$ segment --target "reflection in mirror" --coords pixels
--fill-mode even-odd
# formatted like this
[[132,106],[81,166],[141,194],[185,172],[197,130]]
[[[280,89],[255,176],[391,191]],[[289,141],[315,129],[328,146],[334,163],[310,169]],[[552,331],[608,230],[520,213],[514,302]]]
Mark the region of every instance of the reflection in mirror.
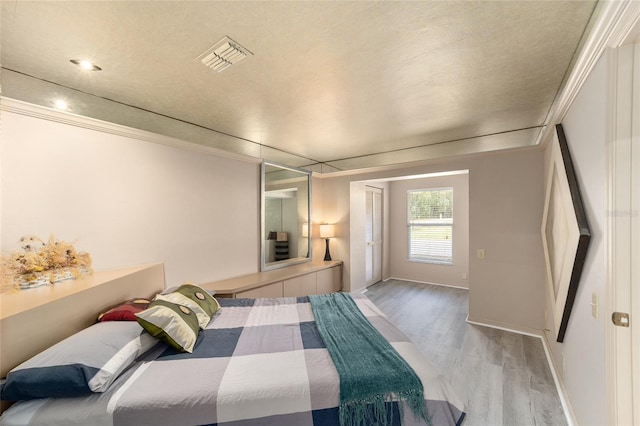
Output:
[[278,268],[311,260],[310,222],[310,172],[273,163],[263,162],[262,167],[262,220],[261,239],[262,271]]

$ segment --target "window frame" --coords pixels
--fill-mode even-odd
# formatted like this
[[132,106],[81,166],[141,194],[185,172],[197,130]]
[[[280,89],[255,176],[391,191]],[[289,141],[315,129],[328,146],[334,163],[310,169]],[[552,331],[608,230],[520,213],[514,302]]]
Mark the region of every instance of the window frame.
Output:
[[[407,190],[407,210],[406,214],[407,226],[407,261],[413,262],[444,265],[449,266],[454,266],[454,244],[453,240],[455,223],[454,220],[454,195],[454,188],[451,186],[443,186],[445,187],[417,189],[411,189]],[[422,192],[433,192],[442,191],[447,190],[451,191],[452,199],[452,203],[451,208],[452,212],[451,223],[441,224],[432,223],[430,224],[417,224],[411,223],[411,193]],[[412,251],[412,230],[424,227],[433,227],[436,226],[446,226],[451,228],[451,247],[450,258],[444,258],[435,256],[431,257],[413,257],[416,255]]]

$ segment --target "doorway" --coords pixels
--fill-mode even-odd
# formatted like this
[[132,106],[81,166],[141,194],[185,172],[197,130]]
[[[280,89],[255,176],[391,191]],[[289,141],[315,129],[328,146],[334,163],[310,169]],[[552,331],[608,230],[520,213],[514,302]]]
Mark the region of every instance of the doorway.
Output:
[[383,192],[381,188],[366,186],[365,189],[365,242],[366,246],[365,253],[365,286],[368,287],[382,280],[382,241],[383,237],[382,228],[382,200]]

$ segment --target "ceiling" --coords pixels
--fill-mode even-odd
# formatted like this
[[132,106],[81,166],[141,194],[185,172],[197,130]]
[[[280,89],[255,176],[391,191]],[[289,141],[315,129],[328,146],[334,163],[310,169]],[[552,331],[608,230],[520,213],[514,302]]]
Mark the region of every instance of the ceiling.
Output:
[[[343,170],[475,152],[534,145],[572,65],[597,3],[590,1],[464,1],[360,2],[128,1],[26,1],[2,0],[0,60],[3,96],[51,107],[56,97],[64,97],[73,112],[230,151],[300,167],[320,163],[329,170]],[[254,53],[221,73],[214,72],[195,58],[227,35]],[[70,59],[92,59],[103,71],[84,71],[70,63]]]

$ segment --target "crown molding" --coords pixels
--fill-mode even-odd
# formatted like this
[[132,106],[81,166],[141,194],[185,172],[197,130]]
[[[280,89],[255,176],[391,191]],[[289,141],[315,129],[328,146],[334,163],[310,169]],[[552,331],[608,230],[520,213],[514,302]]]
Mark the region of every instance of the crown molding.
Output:
[[562,121],[589,75],[606,49],[619,47],[624,43],[636,24],[640,21],[640,1],[632,0],[605,1],[599,5],[594,13],[597,17],[581,50],[580,54],[562,91],[546,118],[545,125],[535,144],[545,146],[552,138],[556,124]]
[[125,137],[158,144],[202,153],[249,163],[257,164],[261,162],[261,158],[256,158],[178,139],[97,119],[57,110],[6,97],[0,97],[0,111],[4,111],[72,126]]

